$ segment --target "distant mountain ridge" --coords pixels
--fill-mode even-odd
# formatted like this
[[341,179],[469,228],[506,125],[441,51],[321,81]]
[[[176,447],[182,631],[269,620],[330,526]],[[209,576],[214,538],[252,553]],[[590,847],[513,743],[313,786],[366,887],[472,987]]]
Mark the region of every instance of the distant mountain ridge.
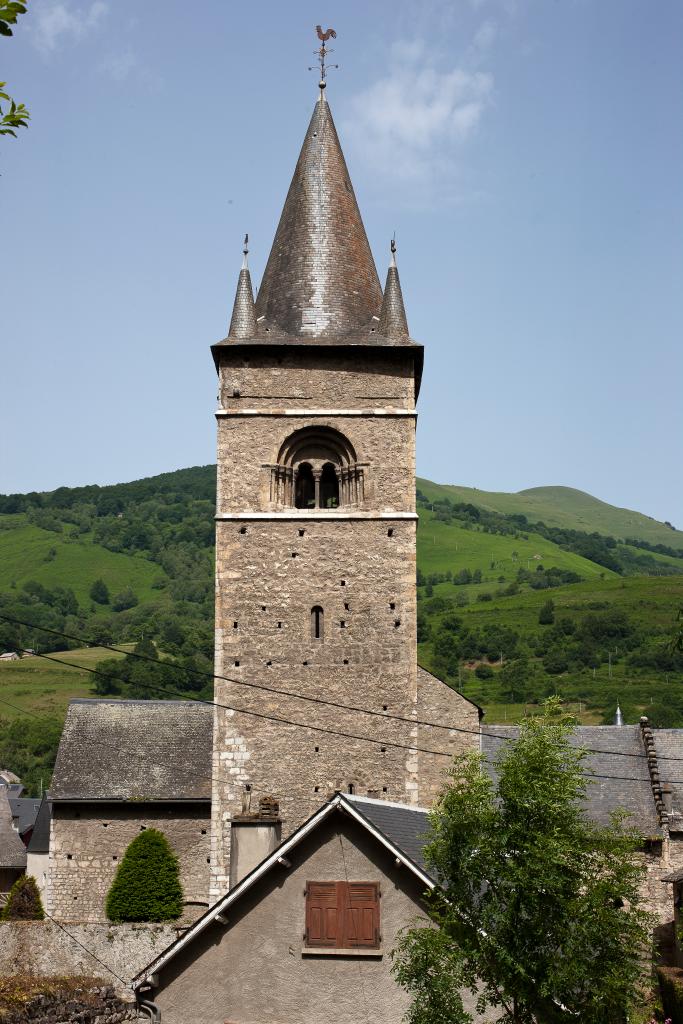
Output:
[[491,511],[507,514],[523,514],[531,522],[543,522],[548,525],[604,534],[623,540],[633,538],[653,544],[660,544],[683,549],[683,532],[636,511],[616,507],[580,490],[559,485],[530,488],[514,493],[485,491],[481,489],[448,484],[440,484],[418,477],[417,486],[430,500],[446,497],[458,501],[468,502]]

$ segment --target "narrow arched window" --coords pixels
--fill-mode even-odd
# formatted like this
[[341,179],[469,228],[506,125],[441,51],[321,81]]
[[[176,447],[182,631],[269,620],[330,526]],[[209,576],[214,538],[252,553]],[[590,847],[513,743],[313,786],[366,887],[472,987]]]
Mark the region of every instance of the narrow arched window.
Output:
[[306,462],[299,464],[297,471],[295,485],[295,507],[301,509],[308,509],[316,507],[315,482],[311,465]]
[[320,507],[325,509],[336,508],[339,506],[339,481],[336,470],[332,464],[328,462],[323,466],[320,478]]
[[322,606],[314,606],[311,610],[311,638],[314,640],[323,640],[324,622],[324,614]]

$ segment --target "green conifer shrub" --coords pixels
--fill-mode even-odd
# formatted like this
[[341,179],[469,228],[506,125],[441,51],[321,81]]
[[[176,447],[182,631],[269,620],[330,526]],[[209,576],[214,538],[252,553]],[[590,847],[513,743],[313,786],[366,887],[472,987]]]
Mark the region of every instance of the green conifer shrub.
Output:
[[10,891],[7,902],[0,917],[1,921],[28,921],[43,920],[45,916],[40,895],[35,879],[31,876],[22,875],[13,885]]
[[117,871],[106,900],[106,914],[112,922],[163,922],[177,919],[182,913],[183,893],[179,878],[178,861],[163,833],[154,829],[147,829],[139,834],[129,845]]

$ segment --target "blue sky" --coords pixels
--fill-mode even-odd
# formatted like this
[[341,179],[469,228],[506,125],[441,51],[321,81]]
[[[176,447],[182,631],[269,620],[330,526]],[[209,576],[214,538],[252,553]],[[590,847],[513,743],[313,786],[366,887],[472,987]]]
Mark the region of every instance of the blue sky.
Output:
[[17,141],[0,140],[0,207],[4,260],[0,329],[2,368],[0,492],[122,481],[214,460],[215,377],[208,346],[226,334],[244,231],[250,232],[252,274],[258,283],[316,94],[314,25],[334,26],[338,33],[328,93],[382,281],[394,229],[411,333],[426,345],[426,369],[419,410],[418,472],[433,479],[505,491],[552,483],[572,486],[682,526],[683,155],[681,127],[683,4],[676,0],[405,0],[242,4],[213,0],[191,5],[168,0],[32,0],[12,39],[0,39],[1,76],[32,111],[31,127]]

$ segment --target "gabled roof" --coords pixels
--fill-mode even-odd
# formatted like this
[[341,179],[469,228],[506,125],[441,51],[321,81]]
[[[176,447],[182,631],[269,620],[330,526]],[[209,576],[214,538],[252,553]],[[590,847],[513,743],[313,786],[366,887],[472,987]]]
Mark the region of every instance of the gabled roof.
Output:
[[150,802],[183,801],[207,801],[211,798],[213,708],[207,704],[193,701],[78,700],[70,702],[56,760],[51,789],[51,801],[139,801]]
[[15,827],[21,836],[29,829],[33,827],[40,807],[41,802],[40,798],[14,797],[10,796],[10,805]]
[[[344,813],[350,816],[381,844],[427,888],[434,889],[435,882],[416,861],[422,859],[417,845],[426,828],[426,810],[365,798],[336,794],[275,850],[204,914],[181,936],[172,943],[133,980],[132,988],[137,989],[152,975],[161,969],[265,876],[299,844],[334,813]],[[409,853],[398,843],[398,837],[411,849]]]
[[683,729],[652,729],[659,771],[662,783],[670,787],[672,808],[669,817],[669,827],[671,831],[678,832],[683,831]]
[[19,836],[13,827],[12,816],[9,800],[6,790],[3,786],[0,790],[0,868],[13,869],[23,869],[26,865],[26,849]]
[[[573,746],[591,748],[583,764],[588,781],[586,813],[599,824],[607,824],[611,813],[621,808],[631,815],[631,824],[647,837],[660,837],[662,832],[658,819],[647,761],[641,738],[639,726],[579,726],[573,732],[571,740]],[[519,729],[512,726],[486,726],[482,736],[482,751],[488,762],[488,767],[495,780],[496,774],[494,763],[506,741],[517,738]],[[679,731],[679,748],[683,742],[683,731]]]

